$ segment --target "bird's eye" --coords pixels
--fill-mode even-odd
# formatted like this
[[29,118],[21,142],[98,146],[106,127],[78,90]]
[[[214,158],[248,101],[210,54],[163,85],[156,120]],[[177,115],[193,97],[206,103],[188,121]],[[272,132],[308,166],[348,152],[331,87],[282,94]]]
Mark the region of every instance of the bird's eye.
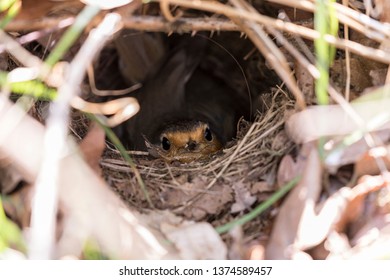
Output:
[[162,147],[164,150],[168,151],[170,149],[171,145],[170,141],[167,139],[169,138],[163,137],[161,141]]
[[213,137],[210,129],[208,127],[205,129],[204,136],[207,141],[212,141]]

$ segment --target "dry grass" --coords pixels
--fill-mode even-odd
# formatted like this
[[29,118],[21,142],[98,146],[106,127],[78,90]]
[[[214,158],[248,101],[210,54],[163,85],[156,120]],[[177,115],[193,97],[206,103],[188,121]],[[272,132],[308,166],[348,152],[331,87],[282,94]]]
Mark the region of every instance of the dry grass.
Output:
[[[263,98],[268,107],[264,114],[258,114],[253,123],[242,121],[239,126],[238,137],[227,146],[222,152],[203,162],[195,162],[190,164],[170,165],[158,159],[147,159],[144,152],[132,154],[154,204],[162,208],[169,208],[177,214],[187,216],[192,204],[201,199],[203,195],[213,193],[215,185],[227,184],[231,186],[238,182],[243,182],[251,184],[256,182],[265,181],[272,186],[275,182],[278,163],[282,156],[290,152],[294,145],[287,137],[283,129],[286,115],[295,106],[291,97],[280,88],[271,94],[264,94]],[[145,198],[137,185],[133,171],[115,150],[109,149],[106,153],[101,163],[107,180],[121,195],[123,199],[133,206],[142,211],[146,205]],[[180,191],[185,191],[186,185],[198,177],[202,177],[202,185],[196,184],[199,192],[178,204],[173,205],[168,202],[164,202],[161,193]],[[213,223],[222,224],[231,219],[229,209],[232,203],[226,203],[218,212],[228,214],[218,218],[219,222],[215,218],[219,213],[214,213]],[[193,190],[192,183],[189,188]]]

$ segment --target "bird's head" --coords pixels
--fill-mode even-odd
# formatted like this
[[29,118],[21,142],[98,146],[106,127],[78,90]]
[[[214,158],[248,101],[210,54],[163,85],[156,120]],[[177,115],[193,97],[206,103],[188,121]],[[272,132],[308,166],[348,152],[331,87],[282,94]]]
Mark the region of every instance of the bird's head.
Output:
[[222,144],[217,138],[214,132],[210,129],[209,125],[200,121],[193,121],[170,125],[160,133],[159,143],[153,144],[146,139],[145,143],[150,153],[156,157],[160,157],[169,162],[176,161],[187,163],[196,160],[205,159],[222,148]]

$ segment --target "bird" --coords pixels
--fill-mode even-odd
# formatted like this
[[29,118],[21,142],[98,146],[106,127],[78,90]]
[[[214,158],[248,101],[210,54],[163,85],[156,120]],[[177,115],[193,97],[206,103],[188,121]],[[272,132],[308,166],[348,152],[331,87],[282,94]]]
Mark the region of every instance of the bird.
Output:
[[210,128],[208,124],[200,121],[188,121],[184,122],[180,122],[169,125],[160,133],[160,144],[154,145],[145,138],[145,143],[150,153],[156,157],[162,157],[166,162],[178,161],[182,163],[186,163],[207,158],[211,155],[217,152],[222,148],[222,144],[215,134]]
[[[204,38],[187,36],[169,40],[161,39],[162,34],[150,33],[142,33],[127,37],[131,39],[126,41],[124,36],[120,37],[118,45],[122,76],[129,85],[139,82],[143,87],[130,95],[137,99],[140,105],[140,111],[133,117],[119,126],[115,131],[127,149],[148,151],[152,156],[163,159],[168,162],[176,161],[184,163],[206,159],[221,150],[236,134],[238,120],[242,117],[247,117],[250,111],[250,98],[247,93],[239,92],[227,84],[225,80],[215,74],[207,67],[202,67],[206,59],[206,52],[210,42]],[[145,50],[152,50],[150,56]]]

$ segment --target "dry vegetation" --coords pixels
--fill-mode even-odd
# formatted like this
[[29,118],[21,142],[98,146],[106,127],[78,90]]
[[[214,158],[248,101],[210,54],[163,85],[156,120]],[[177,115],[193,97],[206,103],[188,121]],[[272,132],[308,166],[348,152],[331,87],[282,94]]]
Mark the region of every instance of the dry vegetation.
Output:
[[[87,8],[81,2],[91,4],[98,1],[58,1],[15,1],[14,7],[22,3],[20,11],[0,32],[1,93],[0,98],[0,188],[3,208],[9,219],[3,222],[0,212],[0,240],[8,245],[0,249],[0,258],[16,254],[19,258],[90,258],[97,251],[108,258],[153,259],[171,258],[188,259],[293,259],[306,258],[321,259],[344,258],[382,259],[390,257],[388,161],[389,120],[388,112],[388,77],[390,26],[390,8],[385,0],[375,0],[375,6],[367,7],[360,1],[343,1],[321,10],[319,3],[311,0],[223,1],[156,0],[146,4],[136,0],[118,8],[113,0],[109,7]],[[97,92],[96,85],[105,83],[106,75],[95,71],[98,65],[111,59],[112,38],[125,28],[141,31],[175,33],[207,34],[211,40],[217,41],[225,34],[234,32],[236,40],[225,41],[221,52],[234,49],[238,41],[250,47],[245,57],[235,57],[245,62],[243,71],[252,91],[260,91],[263,107],[252,122],[243,120],[238,124],[238,135],[222,151],[206,161],[184,164],[169,164],[160,159],[151,159],[146,152],[129,152],[129,159],[107,140],[102,127],[92,123],[85,113],[98,115],[95,121],[111,127],[131,117],[138,105],[132,97],[123,97],[123,91]],[[71,36],[63,30],[75,23],[77,17],[87,19],[79,39],[76,29]],[[115,100],[94,103],[93,93],[116,96]],[[320,48],[325,49],[329,59],[330,69],[319,63]],[[313,11],[325,15],[326,26],[314,22]],[[32,80],[50,87],[51,91],[39,91],[37,84],[22,84]],[[31,234],[26,241],[18,234],[27,228]],[[46,103],[58,94],[50,112]],[[330,26],[336,17],[339,21],[335,33]],[[15,95],[10,92],[22,94],[14,106]],[[337,49],[333,58],[330,54],[333,46]],[[266,59],[258,63],[259,53]],[[247,90],[245,82],[241,81],[242,90]],[[31,95],[45,100],[31,100]],[[61,52],[56,46],[61,45],[65,51]],[[11,8],[1,14],[3,18]]]

